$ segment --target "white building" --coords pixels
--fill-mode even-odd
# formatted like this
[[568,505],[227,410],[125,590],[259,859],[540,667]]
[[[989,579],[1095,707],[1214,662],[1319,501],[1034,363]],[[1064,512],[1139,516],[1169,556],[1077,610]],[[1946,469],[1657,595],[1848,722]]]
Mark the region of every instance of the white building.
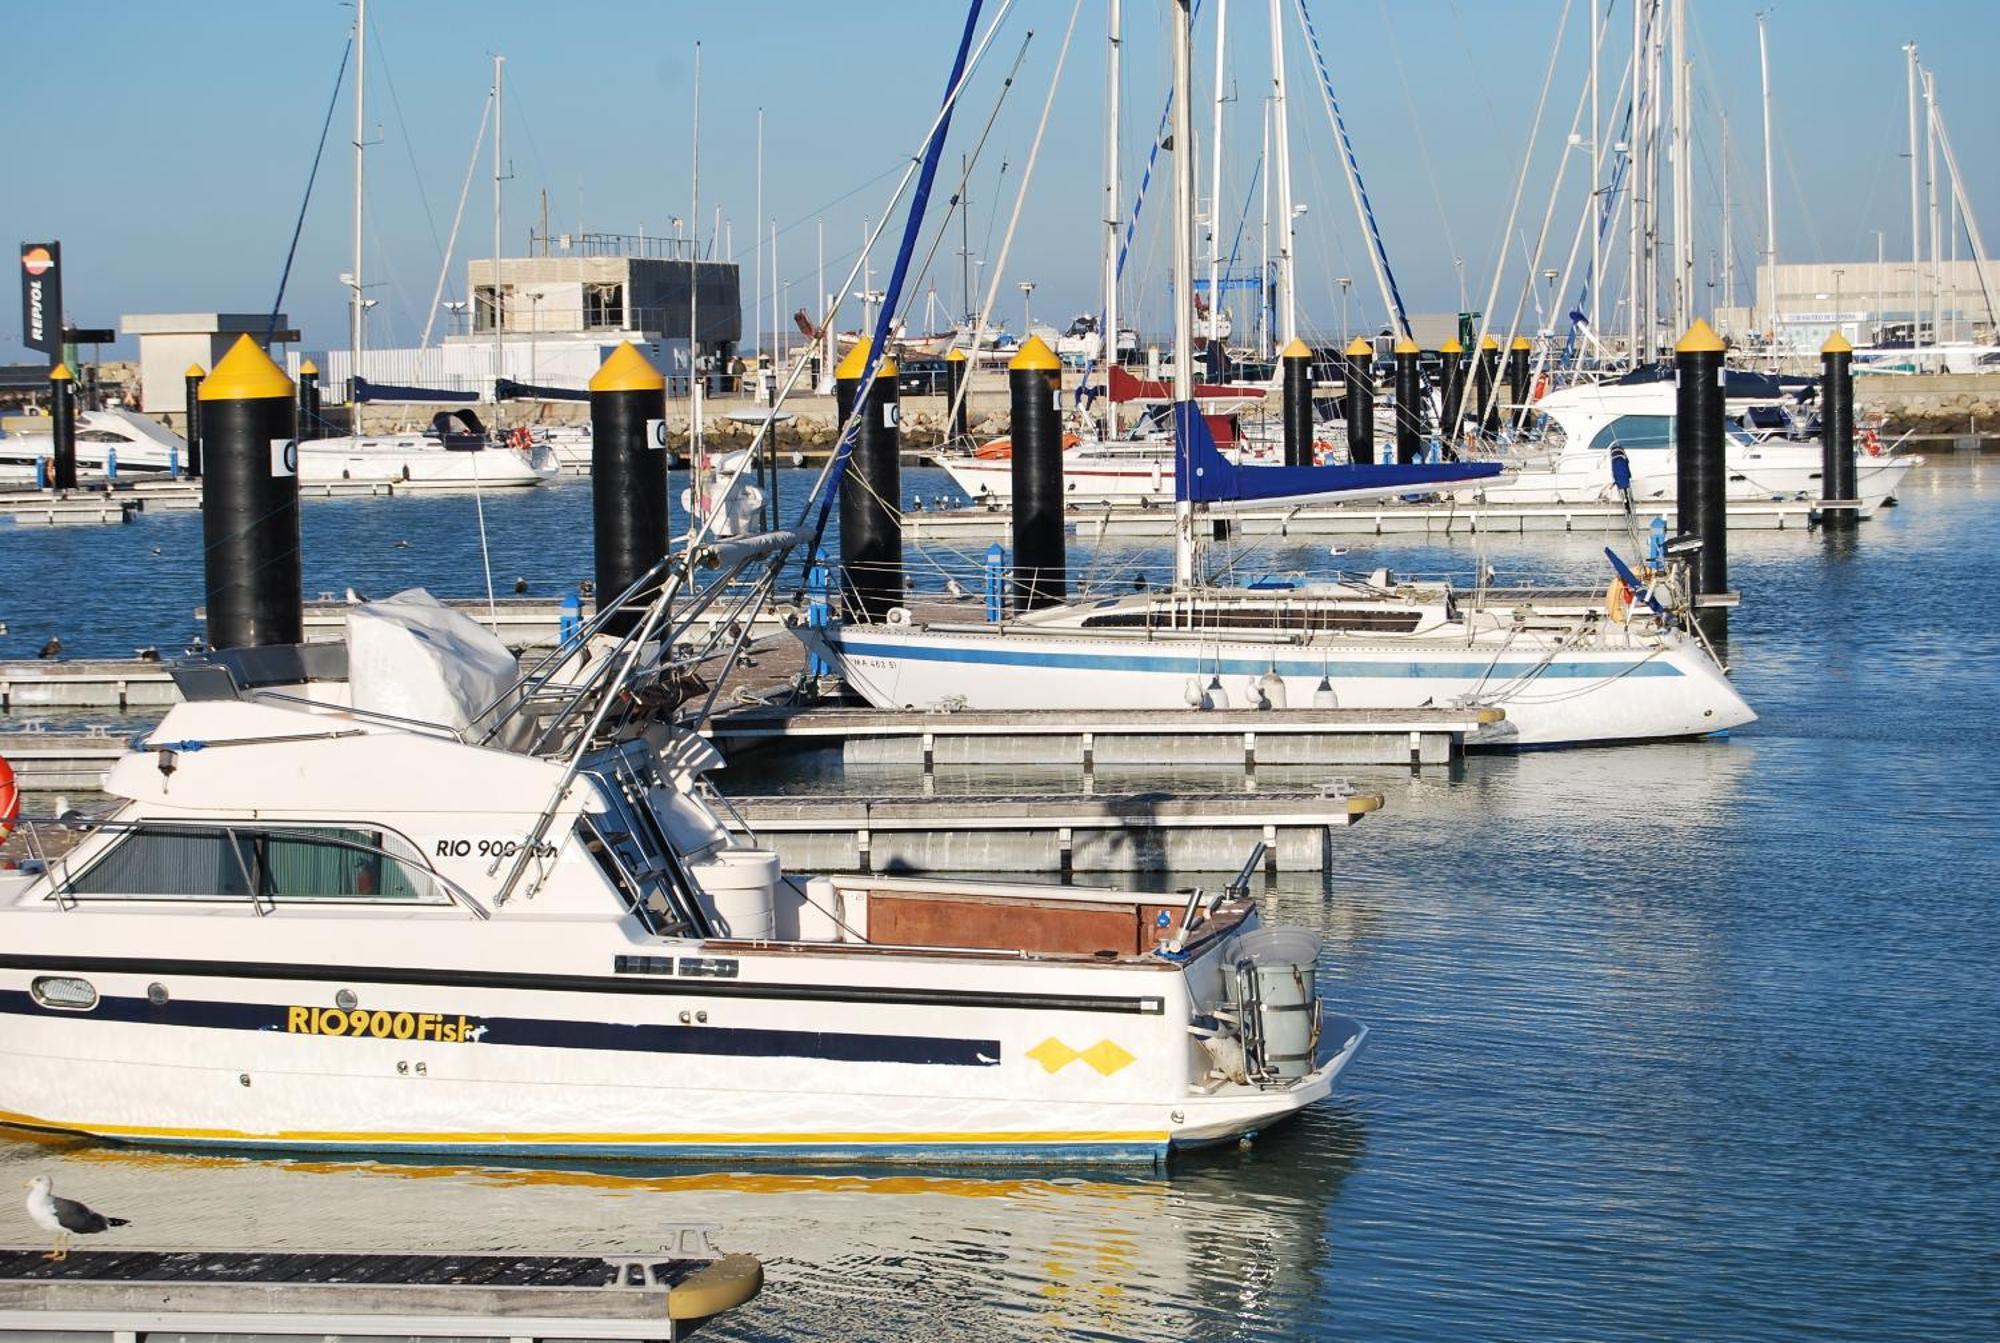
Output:
[[297,341],[298,333],[290,329],[286,315],[262,313],[122,314],[119,327],[123,335],[139,337],[140,409],[147,414],[181,414],[186,407],[185,373],[192,364],[210,371],[243,333],[278,357],[273,347]]

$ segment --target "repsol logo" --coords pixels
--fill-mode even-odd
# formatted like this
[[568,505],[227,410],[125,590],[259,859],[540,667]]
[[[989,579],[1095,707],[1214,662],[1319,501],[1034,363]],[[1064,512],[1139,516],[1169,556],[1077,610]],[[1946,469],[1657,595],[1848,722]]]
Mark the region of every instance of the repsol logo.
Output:
[[46,337],[46,327],[44,311],[44,287],[40,279],[31,279],[28,286],[29,298],[29,325],[28,340],[31,345],[44,341]]
[[480,1041],[487,1027],[464,1016],[400,1011],[289,1006],[286,1018],[286,1033],[363,1038],[468,1043]]

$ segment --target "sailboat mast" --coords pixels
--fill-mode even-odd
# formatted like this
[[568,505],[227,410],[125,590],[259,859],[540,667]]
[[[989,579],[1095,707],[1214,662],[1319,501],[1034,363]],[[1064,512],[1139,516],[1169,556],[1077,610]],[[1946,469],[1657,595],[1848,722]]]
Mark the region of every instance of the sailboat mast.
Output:
[[[364,341],[363,202],[365,158],[365,92],[366,0],[357,0],[355,26],[356,75],[353,100],[354,116],[353,150],[354,157],[352,215],[352,255],[350,297],[350,389],[356,387],[362,375],[361,364]],[[360,431],[360,400],[350,391],[350,433],[357,436]]]
[[1775,211],[1772,102],[1764,14],[1757,15],[1762,88],[1765,219],[1764,278],[1770,286],[1764,324],[1767,349],[1775,346],[1778,304],[1777,241],[1775,227]]
[[1224,88],[1228,0],[1216,0],[1215,56],[1211,138],[1209,148],[1211,192],[1207,214],[1208,263],[1207,271],[1208,339],[1216,339],[1220,329],[1221,300],[1219,248],[1223,147],[1222,127],[1225,97]]
[[1589,94],[1591,110],[1590,153],[1591,157],[1590,190],[1591,209],[1590,214],[1591,256],[1589,321],[1593,338],[1599,336],[1600,296],[1603,285],[1603,258],[1601,221],[1602,157],[1603,128],[1599,72],[1601,54],[1603,6],[1596,0],[1589,0],[1590,48]]
[[[1115,438],[1119,431],[1119,412],[1108,390],[1109,370],[1119,362],[1118,260],[1121,188],[1120,177],[1120,100],[1122,40],[1122,0],[1108,0],[1108,23],[1104,211],[1105,238],[1102,272],[1104,328],[1101,334],[1107,391],[1104,397],[1104,437]],[[968,319],[970,311],[968,282]],[[976,359],[977,350],[969,352]]]
[[[701,45],[697,40],[694,44],[692,86],[690,248],[688,257],[689,327],[688,333],[690,501],[696,511],[701,509],[703,500],[703,465],[701,407],[703,387],[700,372],[697,333],[700,249],[699,234],[700,63]],[[696,518],[689,519],[688,535],[690,549],[700,529]]]
[[1641,234],[1643,219],[1640,195],[1644,157],[1643,143],[1645,11],[1645,0],[1634,0],[1631,63],[1631,93],[1627,158],[1627,326],[1627,344],[1631,365],[1636,369],[1642,362],[1640,335],[1640,297],[1643,278]]
[[[1191,105],[1191,0],[1174,0],[1172,147],[1174,165],[1172,287],[1173,319],[1173,392],[1177,415],[1195,399],[1191,351],[1192,333],[1194,177]],[[1194,584],[1193,507],[1191,500],[1178,496],[1176,502],[1175,587],[1185,589]]]
[[1279,348],[1286,346],[1297,337],[1293,245],[1294,214],[1286,92],[1283,0],[1270,0],[1270,32],[1273,88],[1272,101],[1272,130],[1278,186],[1278,266],[1277,281],[1280,307]]
[[1934,72],[1926,68],[1922,73],[1925,137],[1925,171],[1927,180],[1929,224],[1929,265],[1933,343],[1942,344],[1942,240],[1936,157]]
[[1905,44],[1907,64],[1908,100],[1908,152],[1910,167],[1910,220],[1912,253],[1911,328],[1911,347],[1913,351],[1921,348],[1922,237],[1920,231],[1920,164],[1918,156],[1917,90],[1918,68],[1916,43]]
[[498,382],[504,371],[502,366],[503,290],[501,282],[502,256],[502,192],[503,170],[502,128],[504,56],[495,55],[493,80],[494,114],[492,223],[493,237],[493,315],[492,328],[493,340],[492,365],[495,382],[495,417],[498,422]]
[[1722,252],[1723,306],[1733,309],[1736,305],[1735,278],[1733,264],[1733,242],[1732,207],[1730,183],[1730,139],[1727,115],[1723,112],[1720,116],[1720,131],[1721,217],[1720,244]]

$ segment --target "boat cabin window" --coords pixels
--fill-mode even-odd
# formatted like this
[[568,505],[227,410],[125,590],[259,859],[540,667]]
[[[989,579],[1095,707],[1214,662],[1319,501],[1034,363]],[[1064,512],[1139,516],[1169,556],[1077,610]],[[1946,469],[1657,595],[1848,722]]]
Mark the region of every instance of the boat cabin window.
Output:
[[124,444],[131,441],[127,436],[113,431],[101,429],[83,429],[76,432],[74,441],[81,442]]
[[274,901],[313,900],[426,903],[444,903],[448,899],[405,840],[383,831],[348,827],[293,827],[141,825],[117,839],[107,852],[67,882],[66,894],[75,898],[166,899],[261,899]]
[[1625,415],[1617,418],[1595,435],[1590,444],[1591,451],[1608,451],[1614,447],[1623,447],[1628,451],[1671,447],[1674,442],[1673,417],[1654,415]]

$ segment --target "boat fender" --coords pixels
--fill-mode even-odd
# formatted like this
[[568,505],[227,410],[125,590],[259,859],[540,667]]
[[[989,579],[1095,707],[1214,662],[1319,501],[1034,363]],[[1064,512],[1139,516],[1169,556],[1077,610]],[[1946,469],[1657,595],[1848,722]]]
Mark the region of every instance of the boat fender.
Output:
[[1879,434],[1876,429],[1871,427],[1863,430],[1860,435],[1863,447],[1870,456],[1879,456],[1883,452]]
[[4,843],[11,835],[21,810],[20,791],[14,769],[4,756],[0,756],[0,843]]
[[1606,589],[1605,600],[1607,615],[1612,622],[1624,623],[1628,617],[1632,593],[1622,578],[1615,576],[1610,581]]

